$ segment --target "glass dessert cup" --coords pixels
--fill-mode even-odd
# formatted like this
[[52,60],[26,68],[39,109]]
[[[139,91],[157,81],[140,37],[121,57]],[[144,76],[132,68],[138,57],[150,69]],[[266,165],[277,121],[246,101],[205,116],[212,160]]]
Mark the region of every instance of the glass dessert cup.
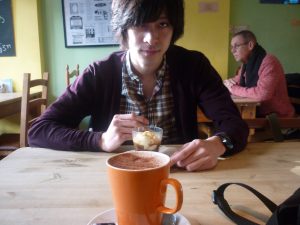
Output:
[[141,150],[158,151],[160,145],[162,140],[163,133],[163,129],[159,127],[155,126],[146,126],[144,127],[138,127],[133,129],[132,134],[132,138],[135,149],[136,150]]

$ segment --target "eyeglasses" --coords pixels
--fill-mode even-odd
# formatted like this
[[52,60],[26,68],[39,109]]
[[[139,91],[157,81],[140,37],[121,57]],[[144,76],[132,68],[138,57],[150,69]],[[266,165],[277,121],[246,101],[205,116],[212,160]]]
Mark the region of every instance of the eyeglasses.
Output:
[[234,51],[238,49],[240,46],[246,45],[250,42],[244,42],[246,43],[236,44],[233,46],[231,46],[231,51],[233,51],[234,49]]

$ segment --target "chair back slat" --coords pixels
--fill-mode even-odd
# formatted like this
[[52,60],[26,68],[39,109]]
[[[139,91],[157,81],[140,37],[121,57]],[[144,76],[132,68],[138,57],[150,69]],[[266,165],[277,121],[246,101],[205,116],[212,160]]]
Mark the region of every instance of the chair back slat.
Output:
[[40,85],[45,86],[49,85],[48,84],[48,81],[43,79],[38,79],[30,81],[30,86],[29,84],[30,88],[35,87]]
[[71,78],[76,77],[78,77],[80,73],[79,68],[79,64],[76,64],[76,68],[74,70],[70,71],[69,65],[66,65],[66,80],[67,86],[69,86],[71,81]]
[[[33,121],[35,121],[45,110],[47,106],[48,97],[49,73],[45,72],[43,75],[42,79],[31,80],[31,73],[24,73],[23,84],[23,88],[21,106],[21,116],[20,137],[20,147],[28,147],[28,142],[27,137],[28,131]],[[37,97],[31,98],[30,92],[32,87],[42,86],[42,91],[40,95],[34,95]]]

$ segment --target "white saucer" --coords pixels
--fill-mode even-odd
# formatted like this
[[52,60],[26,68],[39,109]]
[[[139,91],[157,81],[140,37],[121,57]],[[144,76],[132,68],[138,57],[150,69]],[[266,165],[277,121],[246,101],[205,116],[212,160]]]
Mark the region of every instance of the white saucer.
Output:
[[[89,222],[87,225],[94,225],[97,223],[116,223],[115,210],[113,209],[109,209],[97,215],[91,220]],[[182,215],[178,213],[177,213],[173,215],[164,214],[163,223],[162,225],[171,225],[167,222],[170,221],[173,219],[173,216],[176,216],[176,221],[175,225],[191,225],[187,219]]]

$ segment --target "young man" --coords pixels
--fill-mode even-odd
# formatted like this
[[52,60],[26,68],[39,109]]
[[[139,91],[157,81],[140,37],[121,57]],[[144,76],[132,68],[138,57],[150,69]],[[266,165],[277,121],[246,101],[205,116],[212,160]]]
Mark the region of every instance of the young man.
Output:
[[294,117],[294,109],[288,97],[286,81],[283,69],[280,63],[276,57],[270,54],[267,54],[265,50],[258,44],[255,36],[251,31],[245,30],[235,34],[232,38],[231,43],[231,51],[236,61],[242,62],[242,65],[235,77],[224,81],[224,83],[232,94],[243,97],[247,97],[259,100],[261,103],[258,109],[258,116],[265,116],[271,113],[275,113],[280,117]]
[[[239,113],[220,77],[203,54],[195,51],[189,51],[173,44],[183,34],[184,16],[183,0],[114,0],[112,6],[113,14],[112,25],[124,51],[112,53],[107,59],[95,62],[84,70],[83,74],[75,81],[57,101],[53,103],[29,131],[29,142],[31,146],[36,146],[67,150],[87,150],[112,152],[125,142],[132,139],[131,131],[134,127],[155,124],[164,130],[164,144],[185,144],[171,157],[172,163],[191,171],[209,169],[216,165],[218,157],[222,155],[228,155],[241,151],[246,145],[248,133],[248,128],[241,118]],[[197,107],[199,107],[213,120],[216,127],[216,134],[205,140],[198,139],[197,120]],[[78,124],[86,115],[91,115],[91,122],[92,132],[77,130]]]

